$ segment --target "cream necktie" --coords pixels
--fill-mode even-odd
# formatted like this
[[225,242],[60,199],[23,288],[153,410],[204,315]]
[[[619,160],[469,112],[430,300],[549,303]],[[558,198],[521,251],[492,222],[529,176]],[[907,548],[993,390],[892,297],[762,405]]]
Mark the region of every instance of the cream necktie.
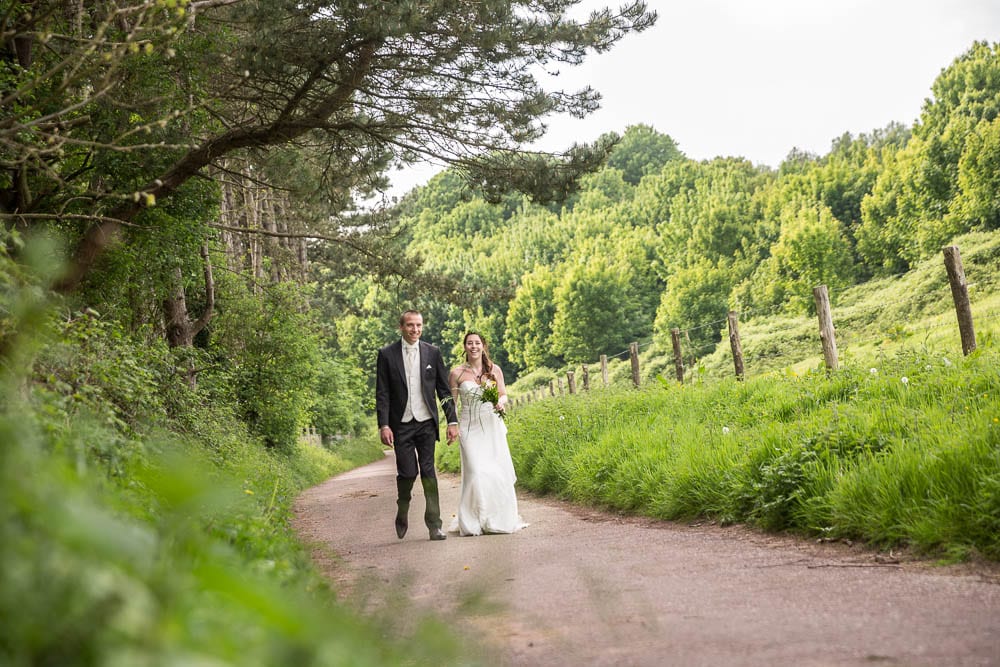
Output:
[[408,400],[404,410],[403,421],[409,421],[415,417],[414,412],[414,406],[419,396],[420,390],[419,376],[417,352],[415,346],[404,346],[405,360],[405,372],[407,384],[408,396]]

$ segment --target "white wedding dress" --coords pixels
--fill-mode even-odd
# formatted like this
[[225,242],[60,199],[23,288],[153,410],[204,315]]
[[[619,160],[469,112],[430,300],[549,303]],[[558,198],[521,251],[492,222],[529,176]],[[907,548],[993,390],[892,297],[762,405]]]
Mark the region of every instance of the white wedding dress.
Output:
[[465,380],[459,386],[459,396],[461,400],[461,411],[459,422],[461,470],[461,492],[459,508],[450,530],[464,536],[480,535],[491,533],[512,533],[527,526],[519,515],[514,486],[516,477],[506,437],[507,429],[502,419],[495,413],[491,404],[479,401],[480,387],[475,381]]

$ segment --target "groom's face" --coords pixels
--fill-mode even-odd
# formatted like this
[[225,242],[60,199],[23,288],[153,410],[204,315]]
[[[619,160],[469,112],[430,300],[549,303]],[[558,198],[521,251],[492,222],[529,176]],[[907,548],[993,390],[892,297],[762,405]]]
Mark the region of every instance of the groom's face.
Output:
[[423,323],[421,314],[407,314],[404,318],[400,328],[403,339],[409,344],[415,344],[421,336]]

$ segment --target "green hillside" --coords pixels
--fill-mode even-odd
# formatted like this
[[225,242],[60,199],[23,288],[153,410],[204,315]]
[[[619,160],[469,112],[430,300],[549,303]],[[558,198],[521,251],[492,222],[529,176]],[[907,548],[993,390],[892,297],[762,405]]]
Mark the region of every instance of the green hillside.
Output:
[[[518,406],[509,420],[509,436],[521,487],[587,504],[669,520],[709,519],[724,524],[735,522],[822,538],[860,540],[884,549],[912,548],[920,553],[952,559],[1000,557],[1000,352],[996,345],[1000,323],[996,291],[973,300],[979,323],[978,350],[964,358],[949,301],[941,299],[940,268],[931,262],[907,274],[854,289],[842,300],[840,320],[853,324],[857,332],[843,351],[839,371],[824,369],[814,320],[750,321],[743,331],[751,371],[744,382],[735,379],[729,350],[712,353],[683,383],[650,376],[659,359],[645,354],[644,386],[633,388],[627,360],[612,364],[612,386],[545,398]],[[969,251],[969,276],[980,275],[979,288],[996,281],[997,235],[962,238]],[[442,455],[441,467],[458,471],[457,456],[450,450]],[[758,349],[776,350],[763,357]]]

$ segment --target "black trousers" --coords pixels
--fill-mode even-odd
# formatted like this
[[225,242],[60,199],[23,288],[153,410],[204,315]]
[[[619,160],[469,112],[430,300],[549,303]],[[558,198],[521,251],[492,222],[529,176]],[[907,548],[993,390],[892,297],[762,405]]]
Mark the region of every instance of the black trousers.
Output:
[[422,478],[436,478],[434,463],[435,448],[438,435],[437,428],[433,419],[421,422],[413,421],[400,424],[394,436],[394,449],[396,457],[397,473],[397,478],[415,479],[419,473]]
[[409,508],[412,488],[419,472],[424,492],[426,504],[424,518],[428,529],[442,528],[440,513],[438,488],[434,464],[435,448],[438,434],[434,419],[421,422],[412,421],[400,424],[394,435],[394,447],[397,469],[398,513],[405,517]]

